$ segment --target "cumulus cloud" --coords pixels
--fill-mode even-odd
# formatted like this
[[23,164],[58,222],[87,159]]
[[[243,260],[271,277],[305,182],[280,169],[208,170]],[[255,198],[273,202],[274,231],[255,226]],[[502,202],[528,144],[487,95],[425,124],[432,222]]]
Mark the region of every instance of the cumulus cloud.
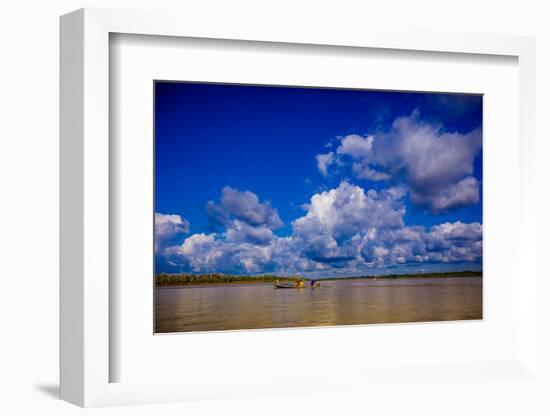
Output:
[[468,224],[458,221],[453,223],[446,223],[438,225],[432,227],[426,236],[426,246],[430,254],[430,260],[436,262],[476,261],[481,259],[482,253],[482,225],[476,222]]
[[465,134],[446,131],[442,125],[438,125],[421,120],[419,112],[415,111],[410,116],[397,118],[388,131],[365,137],[358,135],[349,135],[340,139],[340,143],[330,164],[323,165],[323,170],[319,169],[325,176],[329,173],[329,165],[335,163],[344,164],[348,163],[357,178],[372,181],[382,181],[392,179],[401,180],[410,188],[414,203],[424,206],[435,212],[440,212],[466,205],[476,204],[479,199],[479,182],[473,177],[474,161],[481,148],[481,129],[477,129]]
[[318,154],[316,157],[317,162],[317,166],[319,170],[324,177],[328,176],[328,168],[332,163],[334,159],[334,151],[333,153],[332,151],[325,154]]
[[298,261],[289,246],[290,241],[274,235],[273,230],[283,226],[276,209],[272,208],[269,202],[261,202],[257,195],[249,191],[242,191],[229,187],[224,187],[219,202],[209,201],[206,208],[207,214],[214,225],[222,229],[210,234],[201,233],[190,236],[180,245],[172,246],[162,254],[169,269],[197,272],[246,273],[257,273],[282,270],[283,259],[287,260],[288,265],[293,264],[297,267],[306,267],[305,263]]
[[155,249],[157,250],[171,241],[175,237],[188,233],[190,225],[188,221],[182,218],[180,215],[155,213]]
[[269,202],[260,202],[258,196],[252,192],[248,191],[241,191],[227,186],[223,188],[219,205],[210,200],[207,205],[207,212],[210,219],[214,224],[226,226],[231,222],[236,220],[254,227],[260,226],[264,226],[270,229],[277,229],[283,225],[279,217],[276,209],[272,208]]
[[251,192],[224,188],[219,204],[208,204],[209,215],[213,209],[224,229],[209,234],[201,233],[189,236],[181,243],[166,248],[161,254],[163,263],[169,270],[207,273],[212,272],[257,274],[262,273],[330,275],[367,273],[373,268],[381,268],[406,264],[480,262],[482,254],[482,226],[478,223],[447,222],[428,228],[421,226],[407,226],[404,221],[406,189],[398,186],[379,191],[372,189],[367,191],[359,186],[343,181],[336,188],[313,195],[308,203],[303,206],[305,213],[292,223],[292,234],[283,238],[272,232],[281,222],[275,209]]
[[382,181],[391,179],[391,175],[387,173],[382,172],[372,169],[369,165],[364,163],[354,162],[352,165],[352,170],[356,177],[360,179],[368,180],[373,181]]
[[363,159],[368,158],[371,156],[374,139],[372,135],[365,138],[356,134],[352,134],[344,137],[341,139],[341,143],[337,149],[337,154],[342,154],[349,155],[356,159]]
[[313,196],[310,203],[305,205],[307,214],[293,222],[294,238],[299,240],[305,251],[312,257],[319,261],[331,261],[352,257],[356,255],[351,241],[353,237],[359,236],[370,228],[395,228],[403,226],[404,205],[397,203],[404,194],[399,190],[390,190],[378,192],[373,189],[366,193],[362,188],[343,181],[337,188]]
[[406,191],[401,187],[395,187],[380,191],[370,190],[366,193],[362,187],[343,182],[337,188],[313,196],[310,203],[305,206],[307,214],[293,223],[293,240],[306,256],[318,262],[330,264],[333,268],[337,265],[359,269],[393,266],[409,263],[477,261],[481,260],[481,227],[480,223],[464,224],[460,222],[443,224],[427,229],[421,226],[409,227],[404,224],[405,206],[403,200]]
[[461,206],[474,205],[479,202],[479,196],[480,182],[475,178],[470,176],[456,183],[451,184],[447,187],[443,188],[437,188],[430,192],[423,192],[413,191],[411,194],[411,199],[415,204],[420,205],[429,206],[433,212],[444,212]]
[[381,267],[391,265],[422,263],[442,263],[475,262],[481,261],[482,255],[482,225],[476,222],[468,224],[458,221],[453,223],[446,223],[426,229],[422,227],[406,227],[396,230],[382,230],[378,233],[377,238],[363,244],[361,253],[366,261]]
[[324,268],[303,255],[296,249],[296,245],[291,237],[276,237],[271,239],[269,244],[259,245],[248,242],[231,240],[224,234],[196,234],[187,238],[182,245],[170,247],[163,255],[174,271],[182,271],[202,273],[238,273],[251,274],[268,273],[289,274],[311,272]]
[[229,223],[225,234],[228,241],[241,242],[247,242],[260,245],[268,244],[274,237],[272,230],[266,226],[252,226],[244,222],[235,219],[233,222]]
[[421,195],[430,194],[437,190],[443,192],[465,178],[473,174],[473,165],[475,157],[481,149],[481,132],[479,128],[467,134],[452,133],[446,132],[439,126],[420,121],[417,111],[409,117],[398,118],[393,124],[392,131],[376,141],[375,160],[382,167],[396,173],[403,173],[409,186],[415,192]]

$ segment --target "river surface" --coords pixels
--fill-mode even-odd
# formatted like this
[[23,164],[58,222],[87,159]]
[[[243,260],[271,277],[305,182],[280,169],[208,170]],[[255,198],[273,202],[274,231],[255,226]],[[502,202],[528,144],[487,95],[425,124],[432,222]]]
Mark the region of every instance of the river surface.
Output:
[[385,280],[363,280],[321,281],[320,288],[288,289],[274,289],[272,284],[240,284],[213,286],[199,286],[159,287],[155,289],[155,324],[157,333],[175,332],[297,327],[436,321],[482,319],[482,277],[458,277],[453,278],[420,278]]

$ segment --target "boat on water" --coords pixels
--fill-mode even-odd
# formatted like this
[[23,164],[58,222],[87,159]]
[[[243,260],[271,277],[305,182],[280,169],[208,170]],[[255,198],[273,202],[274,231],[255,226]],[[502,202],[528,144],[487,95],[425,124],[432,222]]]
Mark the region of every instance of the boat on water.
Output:
[[289,289],[302,288],[305,286],[299,286],[299,284],[291,282],[285,282],[281,283],[279,282],[275,282],[274,284],[274,288],[279,289]]
[[[297,289],[304,288],[306,287],[304,283],[304,281],[292,282],[282,282],[276,281],[274,284],[274,288],[277,289]],[[318,287],[320,286],[320,282],[312,282],[310,286],[311,288]]]

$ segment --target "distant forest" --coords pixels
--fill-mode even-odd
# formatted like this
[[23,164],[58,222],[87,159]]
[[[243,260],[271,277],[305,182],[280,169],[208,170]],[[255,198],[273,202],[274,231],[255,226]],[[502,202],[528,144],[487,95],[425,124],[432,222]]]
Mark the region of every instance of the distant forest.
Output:
[[370,275],[347,277],[335,277],[311,278],[299,276],[287,276],[265,275],[256,276],[244,275],[204,274],[160,274],[155,277],[155,282],[156,286],[214,285],[219,284],[244,283],[272,283],[276,281],[292,281],[297,282],[301,280],[307,281],[314,280],[323,280],[321,281],[334,280],[369,279],[389,279],[412,278],[435,278],[458,277],[475,277],[482,276],[482,271],[458,271],[456,272],[431,273],[396,274],[384,275]]

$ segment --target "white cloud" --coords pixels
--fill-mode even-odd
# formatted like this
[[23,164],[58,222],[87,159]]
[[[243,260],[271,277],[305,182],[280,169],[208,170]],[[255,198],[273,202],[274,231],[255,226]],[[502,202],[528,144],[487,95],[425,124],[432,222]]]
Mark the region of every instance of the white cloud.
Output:
[[391,179],[391,175],[386,173],[374,170],[369,165],[364,163],[354,162],[352,166],[352,170],[356,177],[360,179],[368,180],[373,181],[382,181]]
[[228,224],[226,233],[225,234],[228,241],[241,242],[247,242],[262,245],[268,244],[274,237],[272,230],[266,226],[259,226],[255,227],[238,220],[234,220],[232,223]]
[[349,155],[356,159],[366,159],[371,156],[374,137],[372,135],[365,138],[359,135],[353,134],[344,137],[341,139],[341,143],[337,149],[336,154]]
[[196,272],[249,273],[263,273],[271,271],[302,270],[313,267],[312,262],[307,259],[300,258],[297,252],[291,247],[292,243],[290,238],[275,237],[272,230],[280,227],[282,223],[275,209],[267,202],[261,202],[256,194],[249,191],[240,191],[226,186],[222,191],[219,205],[210,200],[207,206],[208,215],[217,226],[222,226],[222,231],[209,234],[196,234],[189,237],[180,245],[174,245],[161,253],[161,263],[169,269],[176,271],[184,270]]
[[199,251],[211,251],[215,244],[215,240],[214,235],[207,235],[202,233],[200,234],[195,234],[187,238],[181,246],[180,251],[183,254],[191,254],[195,253]]
[[249,191],[241,191],[227,186],[222,189],[222,194],[219,205],[210,200],[207,205],[207,211],[211,221],[217,224],[226,226],[227,224],[235,219],[253,226],[265,226],[271,229],[276,229],[282,226],[282,222],[279,217],[276,209],[272,208],[269,201],[261,203],[257,195]]
[[171,236],[175,234],[181,233],[185,233],[189,232],[189,222],[181,217],[180,215],[170,215],[158,213],[155,213],[155,230],[157,235],[162,236]]
[[169,242],[171,239],[180,235],[188,233],[190,225],[188,221],[182,218],[180,215],[155,213],[155,248],[158,249],[163,245]]
[[419,205],[429,206],[433,212],[444,212],[461,206],[476,205],[479,201],[479,194],[480,182],[475,178],[470,176],[456,183],[452,184],[445,188],[437,189],[430,194],[413,191],[411,197],[412,202]]
[[433,226],[430,231],[430,236],[434,238],[449,241],[481,241],[482,237],[482,225],[476,222],[472,223],[463,223],[460,221],[449,223],[449,222]]
[[291,238],[273,237],[268,244],[261,245],[243,241],[236,241],[228,239],[226,235],[220,234],[195,234],[184,241],[183,245],[171,247],[164,254],[168,263],[177,271],[190,271],[200,273],[244,273],[248,274],[276,272],[280,274],[292,274],[316,269],[316,263],[304,256],[296,250],[295,245]]
[[421,121],[417,112],[408,117],[402,117],[395,120],[390,132],[377,138],[375,148],[375,157],[376,163],[395,173],[404,173],[409,186],[417,193],[429,193],[436,189],[443,189],[455,184],[473,173],[473,165],[475,157],[481,149],[481,131],[477,129],[465,134],[445,132],[441,126]]
[[275,235],[270,227],[273,223],[273,208],[259,201],[256,195],[250,192],[234,191],[247,196],[246,210],[240,203],[237,208],[232,204],[224,203],[223,193],[218,209],[224,210],[224,231],[208,234],[195,234],[186,238],[182,244],[169,247],[160,253],[162,264],[175,271],[238,273],[264,273],[330,275],[369,273],[370,269],[407,264],[436,263],[480,262],[482,253],[482,224],[457,222],[440,224],[427,229],[421,226],[407,226],[404,222],[405,208],[403,200],[406,193],[404,187],[395,187],[380,191],[372,190],[366,191],[362,188],[344,181],[336,188],[313,195],[309,203],[304,206],[305,214],[293,222],[293,231],[290,236],[282,237]]
[[214,234],[207,235],[203,233],[195,234],[189,237],[179,246],[173,246],[165,251],[166,255],[170,260],[174,264],[185,269],[197,272],[207,272],[212,271],[218,267],[232,267],[226,255],[226,248],[216,239]]
[[392,179],[401,180],[410,188],[414,203],[426,207],[435,212],[440,212],[466,205],[476,204],[479,199],[479,183],[472,177],[474,169],[474,161],[481,148],[481,129],[476,129],[466,134],[445,131],[442,125],[438,125],[421,120],[419,112],[415,111],[410,116],[397,118],[393,123],[389,131],[363,137],[359,135],[351,135],[340,138],[340,144],[328,163],[320,164],[318,155],[318,168],[325,177],[329,174],[329,167],[334,164],[351,166],[351,170],[357,178],[372,181],[382,181]]
[[379,192],[372,190],[366,193],[362,188],[343,181],[337,188],[313,196],[310,203],[305,206],[307,214],[293,222],[293,237],[299,241],[303,249],[312,257],[320,261],[333,261],[357,256],[357,239],[361,239],[362,235],[373,229],[384,228],[398,228],[404,226],[403,219],[405,212],[404,205],[399,202],[403,195],[401,190],[392,189]]
[[326,177],[328,174],[328,168],[332,163],[334,159],[334,151],[333,153],[332,151],[325,154],[318,154],[316,157],[317,162],[317,166],[322,175]]

